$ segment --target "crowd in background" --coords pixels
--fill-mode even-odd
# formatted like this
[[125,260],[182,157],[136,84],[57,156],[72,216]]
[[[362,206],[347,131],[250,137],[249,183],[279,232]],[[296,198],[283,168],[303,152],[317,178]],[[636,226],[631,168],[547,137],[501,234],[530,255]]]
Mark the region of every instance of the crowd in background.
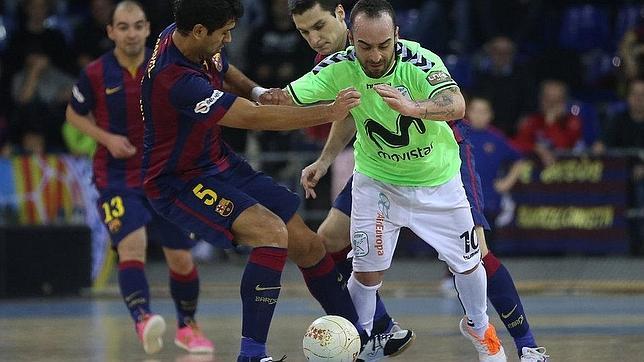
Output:
[[[507,137],[512,147],[525,154],[533,154],[545,164],[552,163],[559,151],[605,153],[615,149],[644,150],[644,6],[640,1],[446,0],[393,0],[401,37],[416,41],[440,55],[467,97],[487,103],[490,126]],[[41,153],[71,152],[62,135],[65,108],[79,70],[112,46],[105,33],[113,4],[112,0],[0,0],[0,148],[2,155]],[[233,33],[233,43],[226,48],[230,61],[264,87],[281,87],[311,69],[315,55],[294,27],[287,10],[287,0],[245,0],[245,13]],[[260,151],[319,150],[326,135],[317,131],[265,132],[255,134]],[[171,1],[142,0],[152,24],[151,48],[158,33],[172,21]],[[634,203],[644,205],[644,167],[640,161],[633,165]],[[247,151],[249,137],[246,131],[226,129],[224,138],[239,152]],[[288,163],[266,164],[267,172],[284,172]],[[345,8],[350,10],[353,1],[343,1]]]
[[[637,1],[557,1],[527,0],[510,2],[497,0],[470,1],[394,0],[401,36],[418,42],[441,56],[465,93],[486,98],[490,101],[495,115],[493,125],[515,140],[518,148],[527,152],[540,148],[576,150],[593,147],[596,151],[609,147],[642,147],[642,139],[620,135],[614,123],[632,120],[638,126],[641,122],[641,108],[644,55],[644,7]],[[111,0],[67,1],[35,0],[4,0],[0,5],[0,28],[1,80],[0,115],[3,119],[0,131],[3,151],[22,152],[67,152],[60,130],[65,118],[63,110],[78,71],[112,46],[105,33],[113,4]],[[292,24],[287,9],[287,0],[246,0],[246,13],[234,33],[234,40],[228,50],[231,61],[264,87],[280,87],[311,69],[314,54]],[[151,17],[153,33],[157,33],[171,22],[171,1],[142,1]],[[260,136],[260,144],[268,150],[282,150],[303,147],[301,138],[286,134],[272,133]],[[246,145],[245,132],[231,132],[230,142],[243,152]],[[551,130],[554,119],[567,131],[562,132]],[[313,136],[310,141],[319,142],[323,140]],[[344,7],[351,8],[351,0]]]

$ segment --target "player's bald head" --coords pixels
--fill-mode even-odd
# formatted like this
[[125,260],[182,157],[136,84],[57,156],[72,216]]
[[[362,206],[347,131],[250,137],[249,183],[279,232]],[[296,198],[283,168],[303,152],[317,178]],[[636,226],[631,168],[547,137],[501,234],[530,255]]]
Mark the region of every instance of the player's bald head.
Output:
[[125,12],[129,12],[139,10],[144,14],[144,20],[148,20],[144,9],[142,4],[137,1],[133,0],[125,0],[119,2],[113,7],[110,18],[110,24],[114,25],[115,17],[116,13],[124,11]]
[[396,50],[396,44],[398,40],[398,30],[395,24],[395,15],[392,7],[386,0],[359,0],[351,11],[351,30],[348,35],[350,41],[354,46],[355,54],[363,69],[366,75],[372,78],[379,78],[385,74],[393,65],[395,61]]
[[174,7],[174,16],[176,25],[179,32],[185,35],[192,31],[197,24],[200,24],[206,28],[209,33],[221,28],[232,20],[235,21],[243,16],[244,9],[240,0],[175,0]]
[[385,0],[360,0],[355,5],[351,11],[350,16],[351,30],[354,31],[356,26],[360,26],[363,21],[368,21],[385,17],[389,18],[391,21],[392,29],[395,29],[395,13],[390,3]]
[[288,0],[288,8],[289,12],[293,15],[300,15],[309,10],[313,8],[317,5],[319,5],[321,9],[330,13],[333,15],[335,14],[335,9],[342,3],[338,0]]

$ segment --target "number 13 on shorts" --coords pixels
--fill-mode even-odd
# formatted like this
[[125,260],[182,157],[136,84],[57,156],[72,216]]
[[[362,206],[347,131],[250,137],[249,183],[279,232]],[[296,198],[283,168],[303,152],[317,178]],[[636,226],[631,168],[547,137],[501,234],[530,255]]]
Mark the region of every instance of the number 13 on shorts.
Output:
[[104,223],[107,224],[113,220],[113,219],[120,218],[125,214],[125,210],[122,197],[120,196],[115,196],[109,201],[103,202],[101,206],[102,206],[104,213],[105,218],[104,219]]

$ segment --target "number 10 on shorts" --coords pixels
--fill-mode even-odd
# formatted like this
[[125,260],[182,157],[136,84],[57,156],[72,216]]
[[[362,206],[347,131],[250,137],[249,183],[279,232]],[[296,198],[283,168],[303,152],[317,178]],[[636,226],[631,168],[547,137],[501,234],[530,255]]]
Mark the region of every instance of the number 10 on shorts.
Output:
[[471,253],[469,252],[471,251],[477,251],[477,250],[479,246],[478,241],[476,238],[475,228],[471,228],[473,229],[470,231],[466,231],[460,235],[460,238],[464,240],[465,248],[465,254]]

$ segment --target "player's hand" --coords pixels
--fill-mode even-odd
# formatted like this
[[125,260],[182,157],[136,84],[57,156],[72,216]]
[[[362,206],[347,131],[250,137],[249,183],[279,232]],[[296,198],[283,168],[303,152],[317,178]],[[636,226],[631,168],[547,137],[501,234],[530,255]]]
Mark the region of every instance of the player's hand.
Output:
[[556,157],[554,153],[548,148],[547,147],[540,144],[537,144],[534,149],[534,152],[537,154],[541,161],[544,167],[548,167],[551,166],[556,163]]
[[383,99],[389,106],[391,108],[399,113],[407,116],[411,114],[415,105],[412,101],[407,98],[397,89],[391,86],[384,84],[377,84],[373,88]]
[[330,118],[331,121],[340,121],[345,119],[348,115],[350,110],[360,105],[360,99],[361,95],[355,88],[352,87],[341,90],[336,97],[335,101],[328,106],[332,109],[332,114]]
[[501,178],[503,179],[498,179],[494,181],[494,188],[497,192],[502,194],[503,193],[509,192],[513,185],[511,181],[506,178]]
[[49,57],[43,54],[37,53],[33,53],[27,56],[25,62],[28,66],[29,70],[37,74],[41,73],[49,66],[50,62]]
[[313,198],[314,200],[317,196],[314,189],[317,184],[322,177],[328,172],[329,165],[324,164],[318,160],[306,167],[302,170],[301,177],[300,181],[305,191],[305,195],[306,199]]
[[295,105],[292,99],[288,93],[284,90],[279,88],[270,88],[259,96],[258,99],[261,104],[268,105]]
[[119,159],[123,159],[131,157],[136,154],[136,147],[132,145],[126,137],[119,135],[111,135],[105,145],[113,157]]

